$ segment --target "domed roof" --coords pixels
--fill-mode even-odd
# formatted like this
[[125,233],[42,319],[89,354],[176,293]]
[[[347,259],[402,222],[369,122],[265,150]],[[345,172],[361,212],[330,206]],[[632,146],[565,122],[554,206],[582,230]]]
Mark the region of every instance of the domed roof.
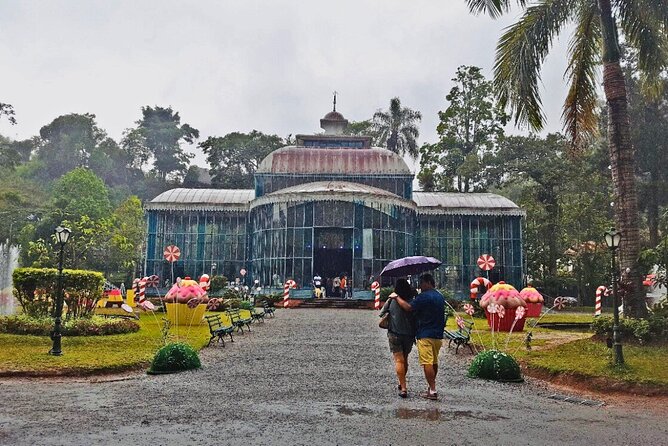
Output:
[[282,189],[260,197],[253,201],[250,206],[251,209],[268,204],[284,202],[321,201],[343,201],[361,203],[374,203],[398,205],[415,211],[416,207],[414,202],[403,198],[386,190],[363,184],[340,181],[320,181],[301,184]]
[[402,157],[395,153],[385,149],[377,148],[360,149],[338,148],[315,149],[307,147],[286,146],[271,153],[259,164],[256,174],[324,174],[347,175],[393,175],[412,176],[412,173]]
[[347,121],[342,114],[336,111],[331,111],[324,116],[323,120],[336,121]]

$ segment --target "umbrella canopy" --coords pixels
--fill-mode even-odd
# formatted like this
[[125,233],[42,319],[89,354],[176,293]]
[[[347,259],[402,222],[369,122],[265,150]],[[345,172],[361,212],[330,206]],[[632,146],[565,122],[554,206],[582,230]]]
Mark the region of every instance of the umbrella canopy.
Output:
[[420,274],[420,273],[433,270],[440,266],[442,262],[436,258],[423,256],[412,256],[394,260],[387,264],[381,273],[381,276],[397,277]]

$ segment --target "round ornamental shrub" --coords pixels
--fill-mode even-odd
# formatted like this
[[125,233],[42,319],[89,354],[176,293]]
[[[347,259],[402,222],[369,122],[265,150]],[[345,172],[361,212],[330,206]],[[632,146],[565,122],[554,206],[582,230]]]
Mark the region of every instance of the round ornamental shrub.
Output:
[[468,376],[472,378],[478,378],[506,382],[522,382],[523,380],[519,365],[513,357],[497,350],[488,350],[480,353],[475,357],[468,370]]
[[201,363],[197,351],[187,344],[183,343],[170,343],[158,350],[152,362],[149,373],[168,373],[201,368]]

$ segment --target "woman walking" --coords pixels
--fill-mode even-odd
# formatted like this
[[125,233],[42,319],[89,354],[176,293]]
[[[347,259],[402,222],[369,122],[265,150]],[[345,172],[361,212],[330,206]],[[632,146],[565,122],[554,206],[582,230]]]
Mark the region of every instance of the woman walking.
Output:
[[[380,312],[381,317],[389,312],[388,342],[395,364],[395,369],[399,382],[398,388],[400,397],[407,398],[407,393],[406,376],[408,368],[408,356],[411,351],[415,341],[416,327],[414,316],[409,312],[404,311],[394,299],[388,299]],[[406,279],[399,279],[395,285],[394,293],[400,296],[405,300],[410,301],[414,298],[415,292]]]

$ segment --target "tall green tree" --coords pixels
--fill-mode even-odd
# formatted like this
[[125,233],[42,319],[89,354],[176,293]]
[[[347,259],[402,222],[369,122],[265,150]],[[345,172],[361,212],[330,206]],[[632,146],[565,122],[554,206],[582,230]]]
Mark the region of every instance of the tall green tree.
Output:
[[636,68],[637,62],[633,53],[627,51],[624,68],[628,83],[629,105],[631,124],[631,137],[636,153],[639,193],[639,207],[646,215],[650,246],[654,247],[659,244],[661,237],[659,229],[660,216],[662,211],[668,203],[668,138],[668,77],[664,71],[658,81],[662,84],[659,95],[648,95],[642,88],[642,81]]
[[90,170],[85,168],[76,168],[59,179],[53,187],[52,192],[54,210],[58,213],[60,218],[75,221],[79,220],[82,216],[86,216],[93,220],[97,220],[109,216],[111,209],[108,190],[103,181]]
[[15,116],[15,112],[13,107],[11,104],[3,103],[0,102],[0,117],[5,116],[8,121],[13,125],[17,123]]
[[449,104],[445,111],[439,111],[440,122],[437,128],[440,138],[436,144],[426,144],[420,149],[421,155],[419,180],[423,189],[465,192],[485,190],[488,185],[489,176],[484,173],[490,166],[495,147],[503,135],[503,128],[507,118],[502,108],[497,106],[492,89],[492,83],[484,78],[479,67],[472,66],[460,66],[452,80],[455,84],[446,97]]
[[96,148],[106,137],[105,132],[97,126],[94,114],[87,113],[85,114],[70,114],[59,116],[50,123],[44,126],[40,130],[41,143],[37,149],[37,159],[44,163],[46,179],[55,179],[76,168],[87,166],[89,158]]
[[180,115],[171,108],[145,106],[142,110],[142,118],[136,122],[137,126],[133,129],[127,130],[122,144],[135,167],[141,167],[151,157],[153,161],[153,169],[161,180],[165,180],[169,174],[185,175],[191,155],[185,152],[183,143],[193,144],[199,136],[199,131],[186,123],[182,124]]
[[[571,85],[564,106],[563,117],[567,133],[576,148],[597,131],[596,107],[598,71],[603,66],[603,85],[608,113],[608,128],[607,135],[615,197],[616,228],[624,234],[619,252],[622,275],[631,285],[627,304],[632,315],[642,317],[646,315],[642,277],[638,261],[640,250],[639,216],[635,174],[636,167],[632,145],[626,82],[621,66],[618,36],[622,35],[627,44],[638,51],[638,68],[649,85],[666,66],[668,8],[664,0],[539,0],[528,7],[526,0],[517,0],[524,11],[518,21],[507,29],[499,41],[496,55],[494,84],[496,93],[501,104],[508,107],[517,124],[527,124],[536,130],[542,129],[544,122],[539,91],[540,69],[556,37],[570,24],[574,24],[569,50],[569,63],[566,74]],[[468,0],[469,9],[475,13],[486,12],[494,17],[508,11],[513,3],[509,0]]]
[[407,154],[413,158],[417,158],[419,154],[417,139],[419,135],[418,125],[422,117],[420,112],[402,106],[399,97],[391,98],[389,110],[379,110],[373,115],[372,124],[373,133],[376,137],[376,143],[381,146],[385,146],[389,150],[402,155]]
[[265,134],[256,130],[249,133],[232,132],[222,137],[209,137],[199,145],[207,156],[212,182],[216,187],[236,189],[254,188],[254,174],[261,161],[270,153],[284,145],[284,140],[276,135]]

